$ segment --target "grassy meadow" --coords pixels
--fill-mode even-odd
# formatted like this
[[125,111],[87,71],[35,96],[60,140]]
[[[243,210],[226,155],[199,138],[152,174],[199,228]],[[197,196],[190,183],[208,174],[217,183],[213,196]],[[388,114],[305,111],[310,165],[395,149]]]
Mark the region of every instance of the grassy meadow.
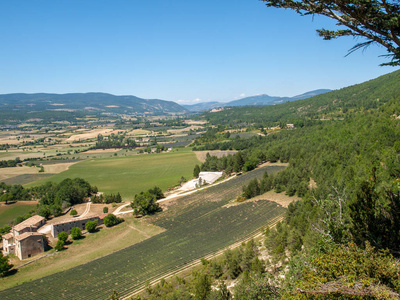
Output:
[[194,153],[189,149],[179,149],[174,151],[167,153],[137,155],[124,157],[114,157],[98,159],[92,159],[80,162],[71,166],[65,171],[48,178],[28,184],[27,186],[33,186],[41,184],[47,181],[59,182],[66,178],[71,178],[80,177],[86,179],[89,183],[98,187],[99,191],[107,193],[115,193],[120,192],[124,200],[132,200],[134,195],[157,185],[164,191],[170,187],[178,184],[182,175],[188,180],[192,177],[194,165],[199,163]]
[[2,203],[0,206],[0,227],[6,225],[18,216],[22,216],[28,213],[36,207],[36,202],[32,201],[31,202],[27,201],[19,201],[21,202],[17,202],[8,204]]

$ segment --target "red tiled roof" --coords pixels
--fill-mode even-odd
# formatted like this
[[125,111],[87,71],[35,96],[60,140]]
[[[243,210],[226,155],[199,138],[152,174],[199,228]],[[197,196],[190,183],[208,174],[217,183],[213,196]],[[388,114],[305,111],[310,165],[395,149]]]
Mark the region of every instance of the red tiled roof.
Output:
[[35,215],[20,223],[15,226],[14,225],[14,230],[19,231],[23,230],[24,228],[32,226],[36,226],[36,224],[44,220],[45,220],[45,218],[38,215]]
[[10,231],[10,233],[8,233],[2,236],[2,238],[7,240],[13,237],[13,235]]
[[29,237],[34,236],[42,236],[42,234],[35,232],[26,232],[22,234],[15,237],[16,242],[17,241],[21,241]]

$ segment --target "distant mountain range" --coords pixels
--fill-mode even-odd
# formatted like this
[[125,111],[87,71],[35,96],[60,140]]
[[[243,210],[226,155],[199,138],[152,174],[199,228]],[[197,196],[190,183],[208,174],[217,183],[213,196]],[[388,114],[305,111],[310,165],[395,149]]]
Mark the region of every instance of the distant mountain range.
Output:
[[144,99],[133,96],[118,96],[105,93],[81,93],[59,94],[51,94],[43,93],[29,94],[17,93],[15,94],[6,94],[0,95],[0,111],[8,110],[26,112],[59,111],[86,111],[103,112],[125,114],[139,113],[159,115],[164,114],[177,114],[188,113],[187,110],[175,102],[156,99]]
[[0,95],[0,112],[11,112],[32,113],[58,111],[75,112],[86,112],[128,114],[138,113],[143,114],[159,115],[168,114],[183,114],[191,112],[197,112],[209,110],[217,107],[234,106],[254,106],[273,105],[285,102],[308,98],[317,95],[331,91],[324,89],[313,91],[293,97],[274,97],[266,95],[261,95],[249,97],[224,103],[218,102],[206,102],[193,105],[180,105],[175,102],[156,99],[144,99],[134,96],[120,96],[104,93],[80,93],[58,94],[43,93],[27,94],[23,93],[7,94]]
[[229,102],[205,102],[192,105],[181,105],[186,109],[192,112],[204,111],[219,107],[238,106],[255,106],[274,105],[286,102],[294,101],[309,98],[318,95],[326,93],[332,91],[328,89],[320,89],[312,91],[292,97],[286,97],[270,96],[265,94],[254,96],[246,97],[238,100],[234,100]]

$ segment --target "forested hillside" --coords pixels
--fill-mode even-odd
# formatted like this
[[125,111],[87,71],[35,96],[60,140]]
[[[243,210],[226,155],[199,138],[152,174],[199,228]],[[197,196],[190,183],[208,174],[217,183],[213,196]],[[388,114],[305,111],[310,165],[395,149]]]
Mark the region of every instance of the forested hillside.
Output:
[[15,94],[6,94],[0,95],[0,122],[8,123],[17,121],[23,121],[36,118],[40,119],[56,121],[63,120],[70,121],[76,118],[83,118],[86,114],[97,115],[102,113],[121,114],[148,114],[153,115],[178,114],[187,113],[187,110],[175,102],[156,99],[144,99],[133,96],[118,96],[105,93],[86,93],[52,94],[45,93],[29,94],[17,93]]
[[239,126],[245,124],[251,124],[258,128],[263,127],[274,126],[277,122],[288,123],[293,123],[299,126],[303,126],[308,124],[314,120],[350,117],[358,112],[376,108],[397,97],[400,89],[400,70],[367,82],[327,93],[303,100],[295,101],[273,106],[255,107],[243,107],[239,109],[235,108],[225,110],[221,112],[211,113],[206,113],[204,116],[211,124],[218,125]]
[[[398,71],[368,82],[301,101],[283,104],[275,107],[236,109],[205,115],[220,131],[244,123],[259,126],[274,126],[291,122],[296,124],[295,128],[247,139],[225,137],[223,141],[212,139],[212,148],[243,150],[232,156],[219,159],[209,155],[201,170],[224,170],[228,172],[246,171],[265,161],[289,162],[289,168],[273,176],[267,176],[244,187],[244,196],[261,193],[273,189],[278,192],[301,196],[302,200],[290,205],[283,223],[272,230],[267,230],[265,244],[275,260],[290,265],[283,282],[274,282],[282,290],[278,293],[282,298],[355,299],[390,299],[399,297],[400,287],[399,275],[400,266],[397,260],[400,256],[400,72]],[[214,132],[214,137],[223,136],[223,132]],[[203,140],[202,147],[207,148],[207,143]],[[257,275],[253,279],[256,285]]]

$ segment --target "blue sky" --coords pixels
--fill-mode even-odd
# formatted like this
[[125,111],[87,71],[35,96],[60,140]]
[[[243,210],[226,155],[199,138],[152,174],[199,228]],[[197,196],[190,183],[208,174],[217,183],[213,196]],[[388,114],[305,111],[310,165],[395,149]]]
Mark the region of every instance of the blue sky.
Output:
[[42,92],[57,93],[86,92],[104,92],[120,95],[133,95],[144,98],[156,98],[184,103],[194,103],[202,101],[227,101],[258,94],[267,94],[275,96],[292,96],[320,88],[337,89],[365,81],[396,70],[392,67],[378,67],[387,60],[378,56],[386,54],[385,49],[375,46],[346,57],[347,51],[358,41],[351,38],[323,41],[314,31],[319,28],[333,29],[334,22],[322,17],[302,17],[291,11],[269,8],[257,0],[205,0],[201,1],[179,0],[123,0],[43,0],[11,1],[1,0],[0,5],[0,94],[21,92],[30,93]]

